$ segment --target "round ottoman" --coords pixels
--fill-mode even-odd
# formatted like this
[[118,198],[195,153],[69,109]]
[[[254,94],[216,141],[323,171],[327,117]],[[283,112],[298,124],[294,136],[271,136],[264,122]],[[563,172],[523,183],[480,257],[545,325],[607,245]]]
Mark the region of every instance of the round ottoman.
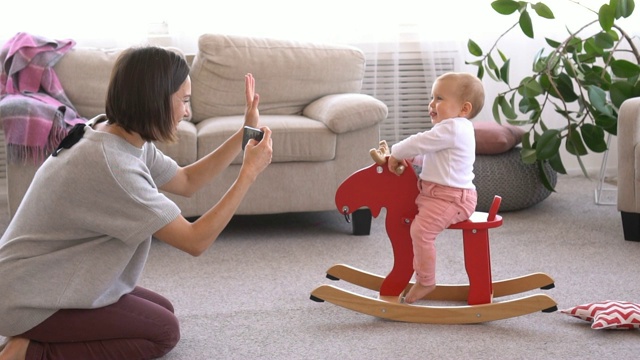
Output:
[[[520,157],[521,147],[515,147],[507,152],[495,155],[476,155],[476,160],[474,166],[475,177],[474,182],[478,194],[477,211],[487,212],[496,194],[502,197],[500,212],[520,210],[535,205],[548,197],[552,193],[539,181],[538,168],[536,164],[524,164]],[[556,187],[557,179],[557,174],[547,162],[544,166],[552,187]]]

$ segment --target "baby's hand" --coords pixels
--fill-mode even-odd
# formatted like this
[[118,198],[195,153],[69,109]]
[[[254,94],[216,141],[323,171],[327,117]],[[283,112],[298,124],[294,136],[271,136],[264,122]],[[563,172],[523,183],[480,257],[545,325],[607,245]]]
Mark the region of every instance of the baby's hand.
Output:
[[401,175],[403,172],[406,166],[406,164],[405,160],[399,160],[392,156],[389,156],[387,161],[388,167],[389,170],[397,175]]

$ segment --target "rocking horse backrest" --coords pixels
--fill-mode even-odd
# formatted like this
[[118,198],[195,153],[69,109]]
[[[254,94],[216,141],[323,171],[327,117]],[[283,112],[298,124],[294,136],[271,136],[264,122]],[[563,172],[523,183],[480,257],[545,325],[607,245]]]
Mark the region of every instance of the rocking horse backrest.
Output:
[[487,220],[491,221],[495,220],[497,214],[501,203],[501,197],[497,195],[495,195],[489,210]]

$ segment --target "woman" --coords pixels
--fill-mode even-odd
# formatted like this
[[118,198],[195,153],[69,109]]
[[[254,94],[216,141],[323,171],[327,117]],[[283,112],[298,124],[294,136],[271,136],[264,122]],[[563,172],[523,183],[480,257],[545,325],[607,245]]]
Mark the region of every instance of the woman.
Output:
[[[125,50],[115,64],[111,77],[106,102],[106,116],[97,117],[71,133],[39,169],[24,199],[0,241],[0,334],[8,338],[0,359],[144,359],[161,357],[174,348],[179,339],[179,326],[170,302],[160,295],[136,285],[144,266],[151,244],[152,236],[194,256],[202,254],[215,240],[228,223],[252,184],[271,161],[272,151],[271,130],[263,126],[264,137],[259,143],[252,139],[245,149],[243,164],[237,179],[218,203],[193,223],[185,220],[177,206],[159,190],[189,197],[224,170],[241,151],[242,127],[211,154],[188,166],[181,167],[154,146],[153,141],[172,141],[176,139],[178,122],[190,115],[191,84],[188,65],[180,55],[157,47],[143,47]],[[246,113],[244,125],[257,127],[259,118],[258,102],[253,75],[249,74],[245,76]]]

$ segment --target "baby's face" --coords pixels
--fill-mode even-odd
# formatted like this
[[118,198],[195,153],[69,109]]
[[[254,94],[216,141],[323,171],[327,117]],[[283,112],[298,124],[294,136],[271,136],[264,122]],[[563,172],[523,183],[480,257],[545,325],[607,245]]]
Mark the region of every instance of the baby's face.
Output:
[[434,83],[432,89],[432,99],[429,105],[430,107],[430,114],[432,122],[436,124],[443,120],[461,116],[464,103],[456,92],[456,85],[454,81],[450,79],[437,79]]

